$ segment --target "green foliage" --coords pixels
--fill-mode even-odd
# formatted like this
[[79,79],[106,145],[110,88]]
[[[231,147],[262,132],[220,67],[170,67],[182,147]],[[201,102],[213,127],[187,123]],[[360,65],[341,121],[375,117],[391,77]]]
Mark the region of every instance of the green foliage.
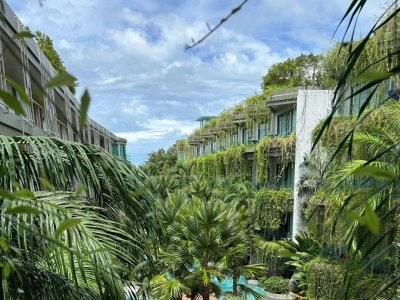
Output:
[[277,151],[280,155],[281,160],[280,161],[284,167],[288,162],[293,161],[293,156],[295,145],[295,140],[296,136],[294,131],[288,136],[277,136],[273,138],[266,136],[259,142],[255,148],[255,153],[257,165],[257,181],[260,183],[267,183],[268,175],[268,171],[270,166],[269,162],[270,152],[273,151]]
[[[263,272],[263,267],[255,265],[244,265],[243,260],[248,254],[248,248],[251,236],[246,228],[248,216],[244,209],[237,211],[228,204],[216,199],[199,198],[195,196],[190,197],[180,190],[168,195],[166,200],[157,201],[157,214],[162,224],[163,235],[161,241],[161,248],[160,259],[157,264],[161,274],[169,273],[172,278],[164,281],[162,288],[155,284],[155,294],[159,300],[161,295],[171,295],[171,285],[166,282],[179,281],[181,290],[194,296],[201,295],[204,300],[211,291],[221,295],[221,292],[212,279],[221,279],[231,276],[237,279],[241,275],[250,277]],[[233,293],[239,292],[234,288]]]
[[[62,299],[67,295],[72,299],[97,299],[102,298],[125,299],[124,284],[129,284],[125,277],[142,259],[145,254],[151,260],[148,241],[144,239],[145,234],[152,231],[152,221],[146,216],[151,210],[150,196],[148,192],[138,192],[144,185],[145,176],[125,161],[115,157],[100,148],[53,138],[39,137],[10,137],[0,136],[0,155],[1,165],[7,164],[7,169],[0,167],[1,205],[1,231],[0,244],[2,251],[3,284],[8,288],[2,291],[7,299],[17,299],[26,295],[27,299],[48,299],[52,297]],[[87,187],[76,193],[64,192],[66,184],[69,180],[77,181]],[[143,277],[145,273],[141,269],[137,276]]]
[[[64,65],[64,63],[59,55],[55,49],[53,44],[53,40],[47,35],[38,30],[34,33],[36,34],[35,40],[40,48],[58,73],[66,73],[66,68]],[[77,79],[75,76],[74,79],[68,86],[70,90],[73,94],[76,94],[76,88],[79,84]]]
[[244,105],[244,110],[246,117],[246,127],[250,135],[251,135],[254,123],[261,124],[270,123],[271,112],[267,104],[267,99],[274,89],[271,88],[267,90],[262,94],[256,94],[248,97],[243,101]]
[[324,73],[322,68],[322,64],[324,59],[323,55],[315,55],[311,53],[307,55],[302,54],[294,59],[290,58],[283,62],[273,64],[269,69],[267,74],[263,77],[263,81],[261,85],[262,89],[265,90],[273,86],[280,88],[288,88],[302,86],[316,86],[325,87],[326,85],[324,78]]
[[344,299],[344,293],[345,279],[347,271],[344,265],[331,264],[316,262],[311,262],[309,268],[307,275],[308,290],[307,294],[310,299],[329,300]]
[[260,281],[260,286],[266,290],[267,292],[275,294],[288,294],[289,292],[288,288],[289,280],[284,278],[280,276],[272,276],[268,278],[261,278]]
[[289,189],[269,190],[271,189],[263,188],[257,192],[255,196],[256,217],[257,223],[261,228],[265,228],[276,229],[285,222],[284,218],[287,214],[290,209],[291,205],[293,205],[293,191]]
[[286,249],[279,243],[275,241],[264,241],[260,240],[256,248],[257,263],[261,263],[267,266],[268,272],[270,274],[272,274],[276,272],[278,268],[280,261],[282,258],[280,257],[280,253]]
[[[333,300],[340,299],[375,299],[379,293],[384,290],[387,283],[382,285],[383,278],[380,276],[372,273],[360,272],[358,264],[348,262],[316,259],[310,262],[308,266],[307,278],[308,286],[307,297],[310,299]],[[383,299],[389,299],[390,295],[393,291],[390,289],[379,295]]]
[[223,176],[238,176],[242,178],[247,178],[249,170],[249,163],[244,156],[244,151],[247,145],[241,145],[237,146],[230,147],[224,151],[203,155],[199,157],[190,159],[184,162],[187,165],[192,164],[194,165],[193,169],[195,173],[202,173],[209,177],[215,178]]
[[226,300],[246,300],[246,297],[242,296],[235,296],[228,294],[224,294],[224,295],[223,299]]
[[[323,147],[328,148],[334,146],[338,146],[338,144],[346,135],[349,129],[353,127],[355,123],[355,119],[351,116],[334,116],[331,121],[329,127],[325,129],[323,134],[321,137],[319,142]],[[312,131],[312,139],[315,141],[319,133],[322,129],[327,119],[322,119]]]
[[162,148],[161,148],[148,154],[148,158],[146,162],[145,161],[145,165],[150,171],[149,175],[153,175],[166,174],[170,173],[172,168],[176,166],[177,160],[177,150],[176,145],[173,145],[166,151]]

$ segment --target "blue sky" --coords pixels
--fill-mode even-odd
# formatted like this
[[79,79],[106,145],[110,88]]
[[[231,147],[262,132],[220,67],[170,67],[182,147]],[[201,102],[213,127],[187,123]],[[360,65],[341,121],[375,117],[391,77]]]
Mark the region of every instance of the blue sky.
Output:
[[[184,45],[207,32],[206,22],[213,26],[233,8],[241,2],[237,0],[145,0],[43,0],[41,7],[38,0],[8,0],[9,4],[24,24],[34,30],[38,29],[51,37],[69,72],[78,77],[80,84],[77,95],[81,95],[84,89],[88,88],[92,98],[89,116],[116,134],[128,140],[127,150],[132,162],[140,164],[147,158],[147,154],[160,148],[168,148],[178,139],[183,139],[199,125],[194,120],[203,115],[216,115],[222,110],[259,91],[262,77],[272,64],[303,53],[320,53],[328,49],[334,31],[350,1],[346,0],[309,0],[305,1],[289,0],[251,0],[219,30],[195,49],[185,52]],[[381,9],[378,0],[369,0],[368,5],[360,18],[358,35],[367,29]],[[338,38],[343,31],[339,30]]]

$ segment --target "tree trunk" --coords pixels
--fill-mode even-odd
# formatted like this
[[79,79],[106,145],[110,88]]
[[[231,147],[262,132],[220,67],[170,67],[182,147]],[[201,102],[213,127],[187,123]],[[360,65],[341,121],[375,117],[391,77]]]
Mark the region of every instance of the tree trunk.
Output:
[[203,291],[202,296],[203,300],[210,300],[210,288],[208,284],[206,285],[207,284],[203,284]]
[[233,282],[232,292],[233,296],[237,296],[237,285],[238,277],[236,272],[233,273],[232,284]]

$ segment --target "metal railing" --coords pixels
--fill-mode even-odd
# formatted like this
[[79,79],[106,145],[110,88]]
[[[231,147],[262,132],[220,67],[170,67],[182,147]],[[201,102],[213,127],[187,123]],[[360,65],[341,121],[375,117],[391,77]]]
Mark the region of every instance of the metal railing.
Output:
[[43,130],[44,128],[43,124],[44,122],[44,115],[45,115],[44,111],[44,107],[42,106],[37,102],[33,99],[31,99],[32,105],[32,118],[34,125],[38,127]]
[[59,131],[59,137],[65,140],[68,140],[68,132],[66,124],[65,124],[58,119],[57,120],[57,124]]

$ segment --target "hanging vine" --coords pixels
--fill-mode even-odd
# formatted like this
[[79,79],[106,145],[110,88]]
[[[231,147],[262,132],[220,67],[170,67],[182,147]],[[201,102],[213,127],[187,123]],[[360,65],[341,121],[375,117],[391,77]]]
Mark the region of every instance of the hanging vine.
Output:
[[256,193],[255,198],[255,204],[257,215],[257,223],[261,228],[276,229],[285,223],[284,217],[290,209],[293,204],[293,191],[290,189],[286,189],[272,190],[265,188],[263,188]]
[[279,172],[278,177],[287,164],[294,159],[294,154],[296,134],[294,130],[290,135],[286,136],[277,136],[273,138],[266,136],[259,142],[255,148],[255,152],[256,160],[258,168],[257,173],[257,180],[262,183],[266,182],[268,178],[268,170],[270,166],[270,162],[269,159],[271,151],[278,149],[276,155],[280,157],[280,162],[283,167]]
[[256,259],[257,263],[259,263],[263,264],[267,267],[270,274],[277,270],[277,269],[280,264],[280,260],[283,258],[280,258],[280,252],[288,250],[279,243],[275,241],[266,241],[260,240],[258,243],[256,250]]

